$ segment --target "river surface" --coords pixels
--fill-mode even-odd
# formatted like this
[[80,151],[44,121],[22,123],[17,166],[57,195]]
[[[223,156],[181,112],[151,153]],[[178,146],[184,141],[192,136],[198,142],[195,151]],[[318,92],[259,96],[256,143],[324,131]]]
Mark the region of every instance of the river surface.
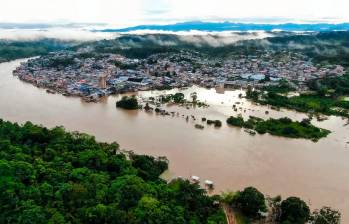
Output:
[[[44,90],[23,82],[12,76],[12,72],[22,60],[18,60],[0,64],[0,118],[11,121],[21,123],[28,121],[50,127],[63,125],[67,130],[84,132],[95,136],[100,141],[112,142],[116,141],[120,144],[122,149],[132,150],[140,154],[149,154],[157,156],[166,156],[170,162],[170,172],[166,175],[189,177],[195,174],[203,180],[209,179],[215,182],[215,192],[242,189],[247,186],[255,186],[265,194],[273,196],[280,194],[284,197],[291,196],[298,196],[305,200],[313,208],[317,208],[327,205],[341,210],[343,217],[343,223],[349,219],[349,126],[345,126],[347,121],[337,117],[331,117],[327,120],[322,122],[312,121],[316,125],[333,131],[328,137],[315,143],[309,140],[291,139],[273,136],[266,134],[252,136],[238,128],[227,126],[225,122],[228,116],[240,113],[245,117],[252,115],[265,118],[270,117],[278,118],[287,116],[298,121],[305,118],[305,114],[284,110],[278,111],[272,110],[267,107],[254,105],[237,96],[243,91],[227,91],[223,94],[214,89],[209,90],[197,87],[181,90],[188,98],[191,92],[197,92],[198,99],[209,104],[208,108],[187,109],[175,106],[165,107],[167,111],[179,112],[179,116],[163,116],[141,111],[124,111],[115,107],[115,102],[121,96],[112,96],[98,103],[86,103],[78,98],[66,97],[56,94],[49,94]],[[205,126],[204,130],[195,129],[194,125],[201,122],[201,117],[221,120],[224,125],[220,128]],[[137,93],[143,97],[158,95],[165,91],[149,91]],[[236,113],[232,109],[232,105],[241,102],[236,106],[244,108]],[[198,119],[186,121],[186,115],[193,115]],[[172,90],[165,93],[173,93],[179,90]],[[265,110],[270,112],[267,116]]]

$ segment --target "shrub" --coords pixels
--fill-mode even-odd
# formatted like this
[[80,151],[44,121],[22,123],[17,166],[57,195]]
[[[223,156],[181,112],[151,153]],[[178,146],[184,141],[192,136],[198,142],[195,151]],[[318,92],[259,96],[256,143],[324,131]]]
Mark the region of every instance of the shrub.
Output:
[[251,218],[257,217],[258,216],[260,212],[265,212],[266,210],[266,206],[265,199],[264,195],[255,188],[253,187],[246,187],[241,193],[240,191],[236,197],[235,203],[237,204],[237,205],[245,215]]
[[310,210],[306,203],[304,201],[297,197],[290,197],[281,202],[281,222],[284,223],[304,224],[308,221],[310,214]]

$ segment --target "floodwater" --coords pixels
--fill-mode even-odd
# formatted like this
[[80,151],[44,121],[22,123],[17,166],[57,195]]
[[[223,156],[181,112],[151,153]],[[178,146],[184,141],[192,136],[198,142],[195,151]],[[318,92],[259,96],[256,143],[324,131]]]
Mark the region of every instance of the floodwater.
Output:
[[[307,115],[285,110],[277,111],[264,107],[254,105],[238,97],[240,91],[227,91],[223,94],[214,89],[209,90],[195,87],[181,91],[189,97],[190,93],[197,92],[198,99],[211,105],[207,108],[186,109],[182,107],[172,106],[164,108],[168,111],[179,112],[179,116],[164,116],[138,111],[130,112],[115,108],[115,102],[120,96],[110,97],[98,103],[85,103],[78,98],[66,97],[56,94],[49,94],[44,90],[23,82],[12,76],[12,72],[21,60],[0,64],[0,118],[20,123],[29,120],[35,123],[50,127],[61,125],[65,126],[67,130],[85,132],[96,136],[97,140],[110,142],[117,141],[123,149],[132,150],[140,154],[149,154],[159,156],[166,156],[170,162],[170,175],[188,177],[192,175],[197,175],[203,180],[208,179],[214,181],[217,192],[242,189],[247,186],[255,186],[267,195],[298,196],[302,198],[314,208],[318,208],[325,205],[340,209],[343,215],[343,222],[349,221],[349,126],[344,125],[348,122],[338,117],[331,117],[327,120],[322,122],[314,121],[314,124],[333,131],[328,137],[315,143],[309,140],[291,139],[267,135],[269,134],[252,136],[238,128],[227,126],[225,122],[228,116],[240,113],[246,117],[250,115],[262,117],[282,117],[287,116],[297,120],[303,119]],[[205,126],[204,130],[195,129],[194,125],[201,122],[202,117],[221,120],[224,125],[220,128]],[[160,91],[149,91],[137,93],[143,97],[152,96],[165,93]],[[241,102],[236,106],[244,108],[237,112],[233,112],[232,105],[237,102]],[[190,119],[187,123],[185,116],[194,115],[198,120]],[[164,92],[174,92],[179,90],[172,90]],[[267,116],[265,110],[270,111]]]

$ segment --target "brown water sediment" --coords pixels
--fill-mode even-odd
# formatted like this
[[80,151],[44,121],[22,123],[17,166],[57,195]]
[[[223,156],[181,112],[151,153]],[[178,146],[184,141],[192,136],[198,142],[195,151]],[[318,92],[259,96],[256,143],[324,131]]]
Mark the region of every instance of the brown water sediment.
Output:
[[[142,111],[135,111],[129,112],[115,108],[115,103],[119,96],[110,97],[99,103],[86,103],[78,98],[70,98],[55,94],[47,94],[45,90],[37,88],[23,82],[12,76],[12,71],[21,62],[17,60],[9,63],[0,64],[0,118],[16,122],[30,121],[50,127],[61,125],[72,131],[76,130],[94,135],[101,141],[117,141],[124,149],[133,150],[137,153],[165,156],[170,160],[170,171],[173,175],[188,177],[192,175],[200,176],[202,180],[209,179],[215,182],[216,192],[241,189],[247,186],[255,186],[266,194],[273,195],[280,194],[284,197],[291,195],[299,196],[309,203],[313,208],[325,205],[340,209],[343,215],[343,223],[349,220],[349,144],[349,126],[343,126],[347,122],[338,117],[332,117],[328,120],[314,124],[332,131],[330,135],[316,143],[307,140],[282,138],[268,135],[260,135],[252,136],[238,128],[229,127],[224,123],[228,116],[241,113],[246,117],[250,115],[261,117],[282,117],[287,116],[299,121],[307,115],[286,110],[278,111],[271,110],[266,107],[256,106],[238,97],[239,91],[227,91],[223,94],[219,94],[213,89],[209,90],[195,87],[182,91],[187,95],[196,90],[199,100],[205,101],[212,106],[208,108],[187,109],[175,106],[166,108],[166,110],[179,112],[181,116],[162,116]],[[193,127],[197,123],[201,124],[201,116],[210,119],[218,119],[223,122],[223,126],[217,129],[206,125],[204,130],[200,130]],[[153,91],[138,93],[145,97],[161,94],[165,92]],[[232,105],[239,101],[243,110],[236,112],[232,111]],[[182,115],[194,115],[197,119],[186,122]],[[265,110],[270,112],[267,116]]]

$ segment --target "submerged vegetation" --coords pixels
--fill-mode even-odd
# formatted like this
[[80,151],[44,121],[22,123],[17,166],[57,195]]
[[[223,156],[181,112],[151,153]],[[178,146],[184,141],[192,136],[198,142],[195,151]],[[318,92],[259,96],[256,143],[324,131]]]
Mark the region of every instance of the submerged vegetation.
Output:
[[195,124],[195,128],[200,129],[204,129],[204,126],[200,124]]
[[155,98],[153,97],[149,98],[153,103],[168,104],[176,104],[181,106],[190,107],[188,106],[197,107],[208,107],[209,105],[205,103],[198,100],[197,97],[197,93],[195,92],[191,93],[190,96],[191,100],[188,100],[186,99],[184,94],[180,92],[173,94],[167,94],[161,95]]
[[186,102],[185,97],[183,93],[177,93],[173,94],[161,95],[159,97],[159,101],[162,103],[166,103],[175,102],[173,103],[182,104]]
[[108,144],[96,142],[94,137],[85,134],[75,133],[69,133],[60,127],[49,129],[27,122],[23,126],[0,120],[0,223],[129,223],[227,223],[224,214],[217,203],[218,196],[207,196],[205,190],[201,189],[198,184],[192,184],[188,180],[176,179],[168,183],[159,178],[160,174],[168,168],[168,161],[164,158],[156,158],[149,156],[130,154],[128,156],[121,152],[117,143]]
[[327,96],[319,95],[315,93],[302,94],[298,96],[289,97],[276,93],[271,92],[267,93],[257,92],[259,91],[254,91],[250,94],[247,94],[247,98],[253,100],[253,101],[263,105],[271,105],[275,107],[281,107],[295,110],[299,112],[310,113],[317,113],[327,115],[332,115],[348,117],[349,115],[346,102],[339,98],[335,98]]
[[116,107],[128,110],[134,110],[139,109],[140,106],[136,97],[134,96],[123,96],[122,99],[116,102]]
[[263,134],[268,133],[272,135],[287,137],[292,138],[299,138],[310,139],[316,141],[322,138],[327,136],[331,131],[316,127],[311,124],[309,119],[305,119],[300,122],[296,121],[292,121],[292,120],[288,118],[284,118],[276,119],[270,118],[267,120],[263,120],[263,119],[251,116],[246,122],[241,115],[236,117],[232,116],[227,119],[227,124],[234,126],[241,127],[257,131],[259,134]]
[[335,77],[322,79],[313,81],[308,84],[310,88],[314,92],[300,94],[299,96],[293,96],[289,97],[285,95],[291,90],[281,86],[260,91],[249,88],[246,93],[246,98],[263,105],[269,105],[291,109],[301,112],[310,113],[315,113],[327,115],[334,115],[338,116],[349,117],[349,102],[344,100],[344,96],[349,95],[349,73],[347,73],[340,77]]
[[208,125],[212,125],[213,123],[214,127],[221,127],[222,126],[222,122],[219,120],[206,120],[206,122]]

